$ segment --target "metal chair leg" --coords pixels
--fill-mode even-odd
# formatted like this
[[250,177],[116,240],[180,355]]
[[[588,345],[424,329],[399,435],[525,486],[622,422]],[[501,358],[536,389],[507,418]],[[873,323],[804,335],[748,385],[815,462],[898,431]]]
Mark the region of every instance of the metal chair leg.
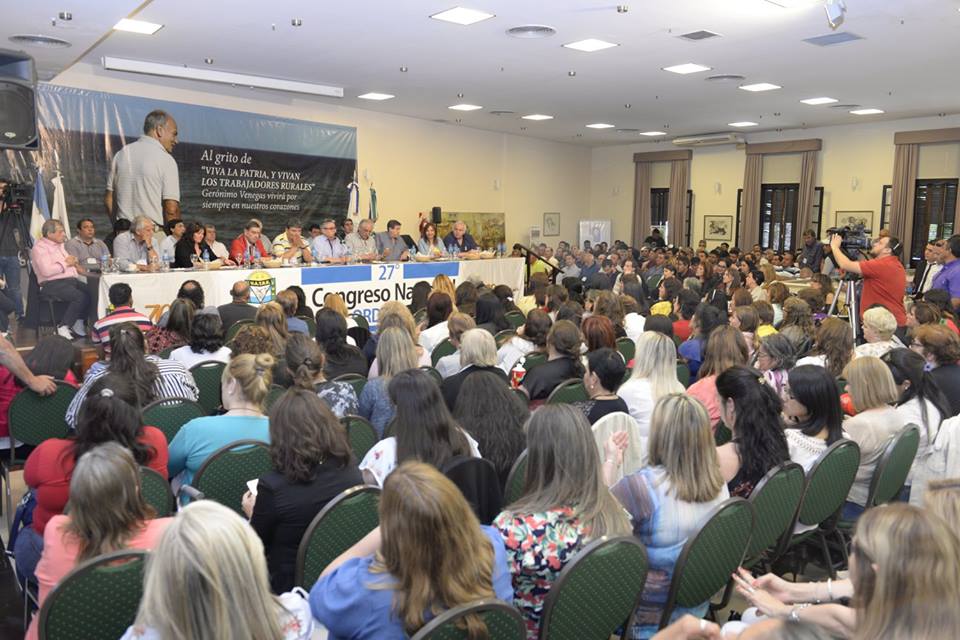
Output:
[[831,557],[826,537],[823,532],[819,531],[817,534],[820,541],[820,544],[825,564],[831,579],[836,579],[836,572]]

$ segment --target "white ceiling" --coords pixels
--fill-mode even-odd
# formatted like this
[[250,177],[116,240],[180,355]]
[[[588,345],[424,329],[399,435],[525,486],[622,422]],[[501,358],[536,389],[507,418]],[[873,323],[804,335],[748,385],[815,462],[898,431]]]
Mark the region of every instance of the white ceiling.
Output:
[[[586,123],[607,122],[622,128],[668,131],[670,137],[731,130],[726,124],[747,119],[761,124],[745,132],[809,127],[960,112],[956,67],[960,44],[960,0],[846,0],[849,9],[842,30],[854,33],[865,39],[820,49],[801,40],[831,33],[821,5],[787,10],[763,0],[647,0],[630,4],[628,13],[618,13],[614,4],[584,0],[463,0],[462,5],[495,13],[496,17],[468,27],[428,19],[429,15],[457,5],[458,0],[361,0],[305,3],[292,0],[149,0],[135,17],[166,25],[154,36],[108,32],[112,23],[136,10],[136,1],[114,0],[91,2],[35,0],[7,13],[0,27],[0,44],[14,33],[41,33],[70,39],[74,46],[65,50],[31,49],[43,79],[79,60],[94,64],[107,55],[343,86],[345,98],[311,98],[319,101],[434,120],[460,121],[462,126],[590,145],[615,144],[651,140],[627,133],[586,129]],[[853,116],[844,109],[799,104],[800,99],[828,95],[844,103],[884,109],[884,116]],[[737,89],[737,83],[704,81],[705,76],[718,73],[741,74],[747,83],[772,82],[783,89],[754,94]],[[509,27],[533,23],[551,25],[558,34],[543,40],[518,40],[504,34]],[[592,54],[569,50],[560,45],[585,38],[600,38],[622,45]],[[713,71],[683,76],[665,72],[660,68],[686,62],[710,65]],[[700,42],[683,41],[677,35],[704,28],[724,36]],[[396,94],[395,99],[377,103],[355,98],[368,90]],[[461,101],[482,105],[483,111],[457,112],[446,108]],[[71,23],[51,27],[51,18],[64,9],[74,13]],[[554,120],[530,123],[519,116],[532,113],[551,114]],[[516,115],[492,116],[493,109],[513,110]],[[300,28],[290,26],[294,17],[303,20]]]

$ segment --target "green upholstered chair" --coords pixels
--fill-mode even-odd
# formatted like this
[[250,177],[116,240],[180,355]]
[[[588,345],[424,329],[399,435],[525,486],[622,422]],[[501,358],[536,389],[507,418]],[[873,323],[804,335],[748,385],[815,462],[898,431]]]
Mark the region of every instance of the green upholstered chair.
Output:
[[273,405],[287,390],[285,387],[276,384],[272,384],[264,401],[264,406],[267,413]]
[[369,421],[362,417],[354,415],[346,415],[339,420],[345,427],[350,444],[357,461],[361,461],[368,451],[378,442],[379,438],[377,432]]
[[489,638],[500,640],[524,640],[526,636],[526,628],[523,618],[517,610],[501,601],[491,599],[473,602],[445,611],[425,625],[412,636],[410,640],[468,640],[469,636],[466,627],[461,624],[467,616],[478,616],[485,624]]
[[525,449],[518,457],[512,466],[507,478],[504,490],[503,503],[506,506],[511,504],[521,497],[525,486],[528,451]]
[[208,415],[214,414],[221,405],[221,380],[226,364],[218,361],[210,360],[196,364],[189,369],[199,390],[199,403]]
[[215,452],[202,464],[193,478],[191,487],[193,491],[185,491],[181,486],[181,492],[196,498],[210,499],[230,508],[243,515],[241,503],[243,496],[247,490],[247,482],[260,477],[273,469],[267,443],[255,440],[239,440],[226,445]]
[[369,323],[365,317],[359,313],[355,313],[349,317],[353,318],[357,325],[358,326],[369,330]]
[[170,484],[167,479],[154,470],[147,467],[140,466],[141,480],[141,492],[144,499],[156,511],[156,517],[165,517],[173,515],[176,509],[175,498],[172,492]]
[[516,331],[512,329],[508,329],[496,333],[494,337],[496,345],[498,349],[501,347],[512,338],[516,336]]
[[367,378],[361,374],[355,373],[347,373],[336,377],[333,381],[346,382],[352,386],[358,399],[367,382]]
[[150,403],[143,410],[143,418],[144,424],[156,427],[164,433],[168,443],[172,441],[183,425],[195,418],[207,416],[209,412],[197,402],[184,398],[161,398]]
[[449,338],[446,338],[436,345],[431,353],[431,360],[432,366],[436,367],[436,366],[440,359],[446,356],[451,355],[456,352],[457,348],[452,343]]
[[315,338],[317,330],[316,320],[312,317],[308,315],[298,315],[297,318],[303,320],[307,324],[309,337]]
[[254,320],[250,319],[244,319],[238,321],[229,327],[225,335],[225,344],[231,343],[236,336],[245,326],[249,326],[255,324]]
[[547,362],[548,358],[547,354],[542,352],[532,352],[523,357],[524,367],[527,372],[536,367]]
[[511,311],[507,313],[506,312],[505,317],[514,329],[514,331],[525,324],[526,319],[523,313],[519,311]]
[[443,380],[442,376],[438,370],[431,366],[424,365],[418,368],[423,371],[424,371],[430,375],[439,386],[442,384]]
[[570,404],[585,401],[589,399],[588,395],[581,379],[574,378],[566,380],[559,384],[550,394],[546,400],[546,404]]
[[623,357],[625,363],[628,363],[634,359],[636,347],[634,341],[627,337],[621,337],[616,339],[617,350]]

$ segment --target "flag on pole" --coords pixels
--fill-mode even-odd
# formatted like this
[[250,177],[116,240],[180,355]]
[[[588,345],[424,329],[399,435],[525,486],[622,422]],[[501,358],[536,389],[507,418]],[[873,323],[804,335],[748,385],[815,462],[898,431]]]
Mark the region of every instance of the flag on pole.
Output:
[[348,217],[355,218],[359,217],[359,185],[355,178],[347,185],[348,195],[348,204],[347,213]]
[[376,221],[378,217],[377,206],[377,193],[371,182],[370,192],[369,209],[369,220]]
[[58,172],[56,176],[52,181],[54,187],[54,191],[52,217],[60,221],[64,228],[68,240],[71,236],[71,232],[65,200],[65,192],[63,186],[63,175]]
[[42,178],[42,170],[38,167],[36,176],[30,227],[31,242],[40,238],[42,234],[41,229],[44,222],[50,218],[50,213]]

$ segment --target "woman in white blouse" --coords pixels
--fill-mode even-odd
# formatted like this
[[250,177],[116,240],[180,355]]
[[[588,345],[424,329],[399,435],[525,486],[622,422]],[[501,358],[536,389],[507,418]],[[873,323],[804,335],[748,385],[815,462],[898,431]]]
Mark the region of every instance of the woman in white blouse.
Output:
[[783,388],[783,410],[786,428],[785,432],[791,461],[800,464],[807,473],[814,463],[827,448],[842,437],[842,414],[837,383],[834,377],[822,367],[814,365],[801,365],[790,370],[787,383]]
[[684,387],[679,381],[676,373],[677,359],[676,346],[672,340],[659,332],[647,331],[642,334],[637,342],[632,373],[630,378],[618,389],[617,394],[626,402],[631,416],[637,421],[640,434],[649,437],[650,421],[654,406],[659,399],[671,393],[684,393]]
[[534,309],[528,313],[525,324],[518,330],[517,335],[502,345],[498,350],[497,354],[498,366],[508,375],[513,367],[520,358],[534,351],[546,351],[546,339],[552,324],[550,316],[542,310]]

